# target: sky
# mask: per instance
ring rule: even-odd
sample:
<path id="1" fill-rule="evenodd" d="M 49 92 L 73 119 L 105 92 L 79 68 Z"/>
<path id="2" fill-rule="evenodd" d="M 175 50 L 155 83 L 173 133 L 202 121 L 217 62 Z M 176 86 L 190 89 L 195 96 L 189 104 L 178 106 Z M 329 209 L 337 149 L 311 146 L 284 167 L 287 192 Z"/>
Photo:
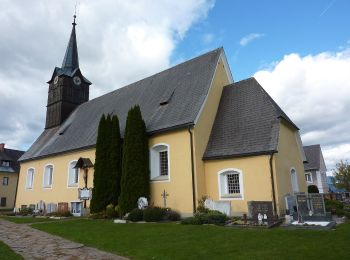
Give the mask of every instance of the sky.
<path id="1" fill-rule="evenodd" d="M 298 126 L 304 145 L 321 144 L 329 173 L 338 161 L 350 159 L 350 118 L 350 32 L 348 28 L 350 21 L 350 0 L 311 0 L 307 1 L 247 0 L 141 0 L 135 1 L 113 0 L 58 0 L 0 0 L 0 142 L 6 143 L 6 147 L 27 150 L 44 129 L 48 86 L 46 82 L 51 78 L 54 67 L 61 65 L 71 30 L 72 15 L 77 8 L 77 37 L 81 71 L 93 84 L 90 89 L 90 98 L 94 98 L 216 48 L 223 46 L 235 81 L 255 77 L 259 82 Z"/>

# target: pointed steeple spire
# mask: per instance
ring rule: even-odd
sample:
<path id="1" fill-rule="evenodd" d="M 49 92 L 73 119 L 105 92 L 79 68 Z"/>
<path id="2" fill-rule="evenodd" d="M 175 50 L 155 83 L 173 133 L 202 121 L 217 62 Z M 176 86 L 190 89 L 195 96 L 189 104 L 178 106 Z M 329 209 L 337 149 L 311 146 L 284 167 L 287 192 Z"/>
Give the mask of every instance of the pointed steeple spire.
<path id="1" fill-rule="evenodd" d="M 76 36 L 75 27 L 77 25 L 75 21 L 76 17 L 76 15 L 73 15 L 74 19 L 72 24 L 73 26 L 72 30 L 68 44 L 63 61 L 62 65 L 62 69 L 64 70 L 68 70 L 71 72 L 76 69 L 79 68 L 79 63 L 78 52 Z"/>

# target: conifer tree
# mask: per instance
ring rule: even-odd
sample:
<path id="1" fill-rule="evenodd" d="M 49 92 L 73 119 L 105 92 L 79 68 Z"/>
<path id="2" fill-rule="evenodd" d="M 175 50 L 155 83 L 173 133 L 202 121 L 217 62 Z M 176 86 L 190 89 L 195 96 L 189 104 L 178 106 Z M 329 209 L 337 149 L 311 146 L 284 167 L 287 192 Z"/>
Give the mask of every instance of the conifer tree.
<path id="1" fill-rule="evenodd" d="M 143 120 L 139 106 L 135 106 L 129 110 L 127 118 L 124 137 L 122 166 L 121 189 L 121 193 L 119 199 L 119 206 L 122 213 L 127 213 L 137 206 L 137 201 L 139 197 L 145 197 L 149 198 L 150 189 L 149 184 L 150 173 L 149 172 L 149 159 L 148 142 L 145 124 Z"/>
<path id="2" fill-rule="evenodd" d="M 105 189 L 104 175 L 103 177 L 104 167 L 106 162 L 107 152 L 105 148 L 107 144 L 106 135 L 108 125 L 104 113 L 101 117 L 98 128 L 98 132 L 96 144 L 95 159 L 94 169 L 92 197 L 90 205 L 90 209 L 91 213 L 101 212 L 104 208 L 103 198 L 104 198 Z"/>
<path id="3" fill-rule="evenodd" d="M 108 202 L 116 206 L 118 202 L 118 198 L 120 194 L 120 183 L 122 172 L 122 144 L 121 140 L 119 122 L 118 118 L 115 114 L 111 119 L 111 125 L 110 146 L 110 150 L 109 154 L 110 158 L 109 160 L 110 170 L 109 178 L 110 176 L 109 191 L 109 197 Z"/>

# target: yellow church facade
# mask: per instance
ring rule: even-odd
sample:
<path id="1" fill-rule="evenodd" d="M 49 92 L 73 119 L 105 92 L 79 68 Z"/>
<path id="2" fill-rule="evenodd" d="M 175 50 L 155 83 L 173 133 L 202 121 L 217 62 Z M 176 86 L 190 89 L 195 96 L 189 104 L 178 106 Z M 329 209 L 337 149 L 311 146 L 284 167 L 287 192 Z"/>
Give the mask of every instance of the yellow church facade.
<path id="1" fill-rule="evenodd" d="M 73 29 L 62 68 L 56 68 L 50 80 L 47 117 L 45 130 L 28 151 L 20 158 L 21 164 L 17 193 L 16 208 L 35 207 L 39 202 L 49 204 L 68 203 L 70 210 L 74 209 L 78 213 L 82 210 L 83 201 L 79 199 L 78 190 L 84 187 L 84 170 L 75 167 L 79 158 L 88 158 L 93 164 L 95 160 L 95 146 L 98 121 L 102 114 L 117 114 L 120 120 L 122 133 L 125 126 L 127 110 L 136 104 L 140 105 L 149 137 L 150 163 L 150 205 L 164 206 L 164 199 L 161 195 L 166 191 L 166 206 L 178 211 L 184 216 L 192 215 L 195 211 L 199 201 L 204 195 L 215 201 L 224 201 L 230 203 L 230 215 L 241 215 L 248 212 L 248 201 L 271 201 L 276 215 L 285 215 L 284 195 L 307 191 L 302 162 L 305 160 L 298 128 L 263 89 L 256 80 L 252 78 L 234 83 L 223 49 L 219 48 L 169 69 L 95 99 L 88 101 L 85 94 L 91 84 L 80 72 L 76 50 L 75 25 Z M 72 88 L 83 99 L 68 103 L 70 97 L 65 97 L 66 89 Z M 93 167 L 89 167 L 86 186 L 91 189 L 93 185 Z M 50 100 L 56 96 L 61 96 L 55 100 Z"/>

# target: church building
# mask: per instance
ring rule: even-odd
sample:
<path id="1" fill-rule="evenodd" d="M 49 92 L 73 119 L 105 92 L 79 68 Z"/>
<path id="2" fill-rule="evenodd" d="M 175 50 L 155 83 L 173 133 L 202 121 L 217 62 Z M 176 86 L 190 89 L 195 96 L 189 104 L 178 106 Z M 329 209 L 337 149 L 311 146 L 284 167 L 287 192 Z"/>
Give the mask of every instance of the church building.
<path id="1" fill-rule="evenodd" d="M 128 109 L 139 104 L 149 137 L 151 205 L 163 206 L 162 192 L 166 192 L 166 206 L 178 211 L 184 216 L 192 215 L 200 199 L 205 195 L 215 201 L 224 201 L 228 203 L 231 215 L 241 215 L 248 212 L 248 201 L 268 201 L 272 203 L 275 216 L 285 214 L 284 195 L 299 192 L 306 192 L 306 186 L 303 163 L 305 157 L 298 128 L 254 78 L 249 78 L 238 82 L 234 82 L 223 48 L 219 48 L 89 101 L 89 88 L 91 83 L 82 73 L 79 67 L 78 51 L 76 36 L 76 24 L 74 20 L 72 30 L 62 66 L 55 69 L 48 83 L 49 87 L 45 129 L 29 149 L 20 159 L 21 166 L 16 204 L 17 209 L 41 204 L 54 205 L 65 202 L 73 213 L 79 215 L 85 205 L 78 194 L 79 188 L 93 188 L 93 167 L 98 124 L 102 114 L 116 114 L 120 121 L 120 129 L 123 137 Z M 85 206 L 89 208 L 89 200 Z"/>

